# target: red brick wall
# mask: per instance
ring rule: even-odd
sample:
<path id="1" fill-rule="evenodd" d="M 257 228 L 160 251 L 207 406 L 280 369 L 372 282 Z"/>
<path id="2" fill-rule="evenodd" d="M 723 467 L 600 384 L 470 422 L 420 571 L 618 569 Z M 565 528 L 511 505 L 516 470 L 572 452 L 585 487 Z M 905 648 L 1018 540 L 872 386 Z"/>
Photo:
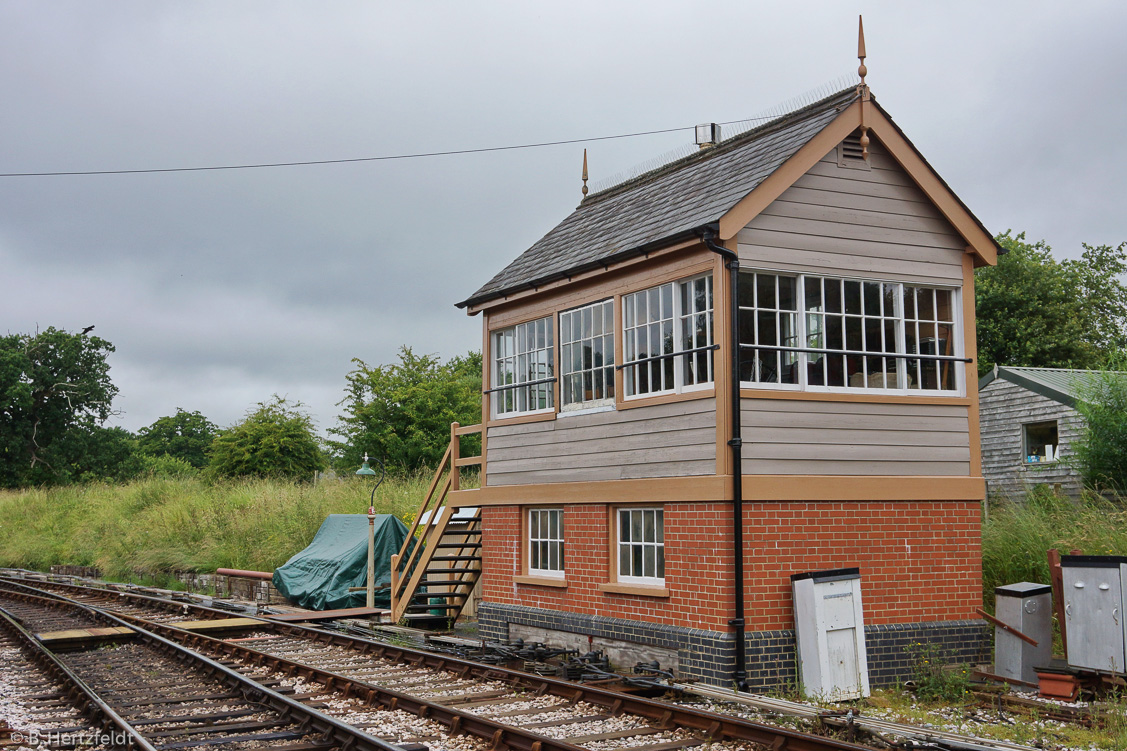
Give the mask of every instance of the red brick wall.
<path id="1" fill-rule="evenodd" d="M 973 501 L 941 502 L 891 502 L 745 503 L 745 572 L 748 630 L 759 631 L 793 627 L 789 575 L 803 571 L 860 567 L 867 624 L 905 623 L 975 618 L 973 609 L 981 603 L 979 504 Z M 564 505 L 566 589 L 515 583 L 513 577 L 522 573 L 522 519 L 520 507 L 483 507 L 483 601 L 494 602 L 725 631 L 733 608 L 730 504 L 683 502 L 665 504 L 666 597 L 649 597 L 602 592 L 597 585 L 609 581 L 610 536 L 606 506 L 598 504 Z"/>

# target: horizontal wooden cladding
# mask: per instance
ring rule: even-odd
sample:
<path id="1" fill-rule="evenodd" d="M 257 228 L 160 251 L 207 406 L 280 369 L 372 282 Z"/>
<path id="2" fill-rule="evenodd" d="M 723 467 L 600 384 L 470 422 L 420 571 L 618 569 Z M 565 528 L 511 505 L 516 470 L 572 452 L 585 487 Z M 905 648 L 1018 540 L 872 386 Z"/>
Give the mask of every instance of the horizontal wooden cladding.
<path id="1" fill-rule="evenodd" d="M 741 388 L 741 397 L 747 399 L 777 399 L 803 401 L 823 401 L 847 403 L 902 404 L 925 404 L 945 406 L 971 406 L 971 399 L 967 397 L 945 396 L 925 396 L 890 394 L 875 390 L 868 393 L 848 393 L 807 391 L 761 388 Z"/>
<path id="2" fill-rule="evenodd" d="M 879 476 L 830 475 L 818 476 L 763 475 L 744 476 L 743 493 L 745 502 L 776 501 L 979 501 L 985 497 L 985 483 L 981 477 L 887 475 Z M 732 497 L 732 476 L 721 476 L 558 484 L 531 486 L 492 487 L 452 492 L 449 497 L 449 504 L 456 507 L 580 504 L 663 503 L 710 501 L 730 501 Z"/>
<path id="3" fill-rule="evenodd" d="M 522 485 L 705 475 L 715 473 L 715 399 L 697 399 L 622 411 L 611 411 L 564 417 L 548 422 L 490 426 L 488 430 L 487 486 Z"/>
<path id="4" fill-rule="evenodd" d="M 498 306 L 490 311 L 489 326 L 495 330 L 589 303 L 709 271 L 714 267 L 714 255 L 697 241 L 683 246 L 681 252 L 675 253 L 664 251 L 648 259 L 639 256 L 630 263 L 614 267 L 570 284 L 547 289 L 534 296 L 524 296 L 510 303 Z"/>
<path id="5" fill-rule="evenodd" d="M 875 144 L 872 171 L 840 168 L 833 152 L 818 162 L 738 233 L 741 259 L 747 265 L 789 271 L 828 274 L 855 274 L 917 282 L 960 285 L 966 243 L 900 167 Z"/>
<path id="6" fill-rule="evenodd" d="M 744 476 L 743 493 L 745 501 L 932 501 L 960 500 L 981 501 L 985 496 L 985 483 L 982 477 L 916 476 L 870 476 L 862 477 L 842 475 L 836 476 L 806 477 L 783 475 Z"/>
<path id="7" fill-rule="evenodd" d="M 903 475 L 970 476 L 970 446 L 968 405 L 894 404 L 755 399 L 742 401 L 742 427 L 744 431 L 743 470 L 748 475 L 826 475 L 861 476 Z"/>
<path id="8" fill-rule="evenodd" d="M 492 486 L 469 490 L 452 492 L 448 495 L 448 504 L 454 507 L 468 507 L 510 505 L 579 504 L 659 503 L 692 500 L 697 501 L 714 501 L 731 500 L 732 476 L 710 476 L 556 483 L 527 486 Z"/>

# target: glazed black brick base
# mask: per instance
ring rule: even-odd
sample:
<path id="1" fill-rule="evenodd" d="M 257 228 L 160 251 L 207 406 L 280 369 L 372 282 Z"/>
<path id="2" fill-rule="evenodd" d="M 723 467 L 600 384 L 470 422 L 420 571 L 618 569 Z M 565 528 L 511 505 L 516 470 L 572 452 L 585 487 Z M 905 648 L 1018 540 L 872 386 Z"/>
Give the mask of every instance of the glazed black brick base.
<path id="1" fill-rule="evenodd" d="M 678 655 L 680 678 L 695 679 L 712 685 L 730 687 L 735 664 L 734 640 L 731 634 L 609 617 L 570 613 L 528 607 L 483 602 L 478 605 L 478 626 L 480 636 L 491 641 L 508 642 L 510 623 L 675 650 Z M 975 664 L 989 661 L 992 632 L 983 621 L 966 620 L 869 626 L 865 629 L 870 685 L 876 687 L 895 685 L 912 677 L 912 661 L 907 651 L 916 642 L 938 644 L 940 653 L 953 663 Z M 797 686 L 797 658 L 794 631 L 789 629 L 745 634 L 748 686 L 751 691 L 787 691 Z"/>

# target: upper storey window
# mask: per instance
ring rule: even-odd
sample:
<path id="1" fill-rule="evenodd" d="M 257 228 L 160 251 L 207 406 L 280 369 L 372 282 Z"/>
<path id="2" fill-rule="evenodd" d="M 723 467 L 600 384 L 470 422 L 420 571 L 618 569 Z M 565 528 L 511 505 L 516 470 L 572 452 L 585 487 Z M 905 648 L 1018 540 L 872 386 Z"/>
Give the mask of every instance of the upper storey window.
<path id="1" fill-rule="evenodd" d="M 551 317 L 546 317 L 493 332 L 492 337 L 493 368 L 492 400 L 496 417 L 510 416 L 548 411 L 554 409 L 553 346 L 553 330 Z"/>
<path id="2" fill-rule="evenodd" d="M 561 412 L 614 404 L 615 389 L 614 368 L 615 359 L 613 301 L 605 300 L 564 312 L 560 314 L 560 354 Z"/>
<path id="3" fill-rule="evenodd" d="M 711 274 L 686 280 L 668 283 L 635 293 L 623 296 L 624 367 L 624 384 L 627 397 L 666 393 L 676 393 L 713 383 L 713 295 Z"/>
<path id="4" fill-rule="evenodd" d="M 740 311 L 741 381 L 751 385 L 814 390 L 858 390 L 957 392 L 961 349 L 956 322 L 956 290 L 883 282 L 816 276 L 754 272 L 741 274 L 738 295 Z"/>

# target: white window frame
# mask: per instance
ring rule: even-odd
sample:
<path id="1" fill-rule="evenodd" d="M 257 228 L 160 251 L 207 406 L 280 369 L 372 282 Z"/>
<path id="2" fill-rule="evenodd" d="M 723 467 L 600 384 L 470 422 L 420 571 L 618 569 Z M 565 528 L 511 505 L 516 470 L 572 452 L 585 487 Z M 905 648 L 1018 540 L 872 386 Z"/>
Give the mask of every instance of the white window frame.
<path id="1" fill-rule="evenodd" d="M 688 393 L 713 388 L 715 360 L 712 352 L 705 352 L 707 372 L 706 380 L 687 384 L 688 357 L 697 358 L 698 354 L 677 356 L 676 353 L 700 346 L 713 346 L 715 333 L 714 318 L 714 287 L 711 271 L 634 292 L 622 296 L 623 365 L 619 368 L 623 371 L 623 400 L 633 400 L 671 394 Z M 631 362 L 655 355 L 648 348 L 645 357 L 635 357 L 638 332 L 651 324 L 669 322 L 671 333 L 672 385 L 668 388 L 637 392 L 634 386 L 644 373 L 648 375 L 655 362 L 665 368 L 665 359 L 631 366 Z M 706 298 L 708 307 L 703 310 L 684 311 L 684 288 L 703 280 L 706 286 Z M 657 299 L 661 306 L 661 317 L 656 321 L 648 320 L 644 322 L 637 320 L 638 302 L 643 294 L 648 300 Z M 696 336 L 695 332 L 687 336 L 685 329 L 697 315 L 703 315 L 707 321 L 706 344 L 692 344 Z M 662 292 L 669 288 L 668 311 Z"/>
<path id="2" fill-rule="evenodd" d="M 567 413 L 615 405 L 615 334 L 614 299 L 608 298 L 559 313 L 559 357 L 560 413 Z M 571 380 L 578 377 L 581 392 L 584 378 L 588 373 L 593 380 L 603 377 L 603 396 L 593 399 L 568 400 Z M 577 354 L 584 351 L 584 345 L 589 345 L 592 353 L 590 366 L 583 362 L 581 353 L 578 369 L 573 369 Z M 594 342 L 601 339 L 601 364 L 595 364 Z M 578 338 L 572 338 L 575 325 L 579 327 Z"/>
<path id="3" fill-rule="evenodd" d="M 528 508 L 527 513 L 528 545 L 527 573 L 532 576 L 556 578 L 565 578 L 565 543 L 564 514 L 562 508 L 537 508 Z M 556 524 L 554 535 L 552 528 L 553 518 Z M 552 567 L 553 555 L 556 566 Z M 546 557 L 548 565 L 544 567 Z"/>
<path id="4" fill-rule="evenodd" d="M 819 346 L 807 343 L 811 328 L 811 320 L 828 315 L 825 311 L 807 311 L 805 307 L 805 285 L 807 279 L 821 279 L 823 296 L 826 281 L 845 281 L 885 285 L 894 291 L 895 315 L 869 315 L 829 313 L 854 318 L 875 318 L 894 321 L 895 347 L 883 351 L 897 355 L 910 354 L 905 351 L 909 326 L 915 326 L 919 318 L 906 318 L 904 307 L 904 288 L 950 292 L 953 339 L 950 356 L 964 358 L 962 307 L 962 291 L 959 287 L 936 284 L 926 284 L 828 274 L 808 274 L 769 269 L 743 269 L 741 279 L 756 273 L 795 279 L 795 303 L 796 335 L 789 337 L 797 342 L 797 347 L 824 348 L 824 342 Z M 965 369 L 959 360 L 936 361 L 916 359 L 915 363 L 948 363 L 953 369 L 953 389 L 925 389 L 906 386 L 907 359 L 902 357 L 887 357 L 896 364 L 896 386 L 841 386 L 810 383 L 807 364 L 822 355 L 798 352 L 797 357 L 797 382 L 793 384 L 751 381 L 741 380 L 741 388 L 802 391 L 821 393 L 879 394 L 913 396 L 945 396 L 956 398 L 965 395 Z M 882 356 L 882 350 L 872 349 L 863 358 L 863 379 L 869 379 L 868 361 Z M 741 346 L 741 358 L 753 357 L 754 347 Z M 747 306 L 740 300 L 739 311 L 753 313 L 760 309 Z M 765 310 L 776 313 L 777 308 Z"/>
<path id="5" fill-rule="evenodd" d="M 528 415 L 553 413 L 555 409 L 554 382 L 522 386 L 553 377 L 555 373 L 553 316 L 547 316 L 500 329 L 491 332 L 490 341 L 491 389 L 490 400 L 492 416 L 497 419 Z M 544 347 L 537 339 L 541 323 L 545 332 Z M 530 406 L 544 398 L 546 406 Z M 526 405 L 525 410 L 519 407 L 522 395 Z M 508 374 L 512 374 L 512 380 L 504 381 Z M 516 388 L 504 388 L 515 384 Z"/>
<path id="6" fill-rule="evenodd" d="M 616 578 L 619 583 L 647 586 L 665 586 L 664 509 L 660 507 L 640 507 L 626 506 L 614 508 L 615 546 L 615 558 Z M 635 549 L 641 557 L 642 574 L 624 573 L 623 554 L 627 553 L 628 571 L 634 572 Z M 645 520 L 647 514 L 653 514 L 654 528 L 653 540 L 646 540 Z M 632 532 L 633 522 L 636 517 L 641 520 L 643 540 L 634 540 Z M 647 567 L 646 550 L 654 550 L 652 558 L 654 575 L 650 576 L 644 574 Z"/>

